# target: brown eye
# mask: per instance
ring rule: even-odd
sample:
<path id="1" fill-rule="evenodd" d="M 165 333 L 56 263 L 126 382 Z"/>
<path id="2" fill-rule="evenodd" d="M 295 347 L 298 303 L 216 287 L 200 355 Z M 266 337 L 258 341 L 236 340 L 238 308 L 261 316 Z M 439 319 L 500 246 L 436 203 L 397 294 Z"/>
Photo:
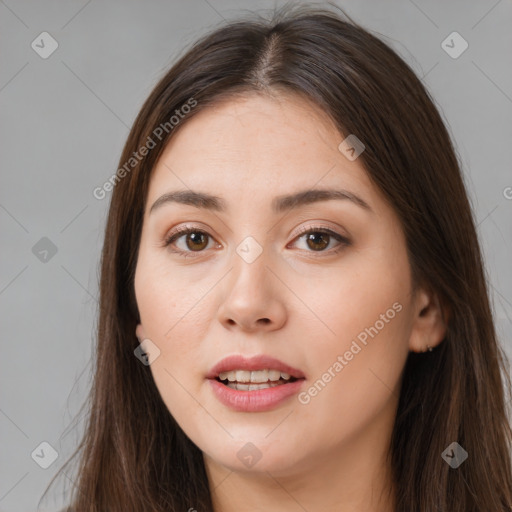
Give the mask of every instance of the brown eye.
<path id="1" fill-rule="evenodd" d="M 331 254 L 335 254 L 351 244 L 349 239 L 329 229 L 321 227 L 315 227 L 307 229 L 303 229 L 296 240 L 305 239 L 306 245 L 306 249 L 310 252 L 314 252 Z M 337 247 L 327 249 L 333 240 L 337 242 Z"/>
<path id="2" fill-rule="evenodd" d="M 308 247 L 316 251 L 325 249 L 329 245 L 329 241 L 330 235 L 322 232 L 313 232 L 306 235 L 306 240 Z"/>
<path id="3" fill-rule="evenodd" d="M 169 236 L 165 241 L 165 246 L 177 246 L 171 251 L 187 257 L 190 253 L 197 252 L 201 252 L 207 248 L 210 236 L 208 233 L 194 228 L 181 228 Z M 181 241 L 181 248 L 177 243 Z M 180 240 L 184 238 L 184 243 Z"/>
<path id="4" fill-rule="evenodd" d="M 207 232 L 191 227 L 180 228 L 166 238 L 164 245 L 169 246 L 172 252 L 184 257 L 192 256 L 195 253 L 205 252 L 208 247 L 208 243 L 214 240 Z M 335 254 L 351 244 L 349 239 L 327 228 L 320 227 L 303 230 L 296 240 L 305 239 L 307 250 L 311 252 L 331 254 Z M 333 240 L 337 242 L 337 246 L 333 248 L 329 248 Z"/>
<path id="5" fill-rule="evenodd" d="M 202 232 L 198 232 L 194 231 L 186 235 L 185 239 L 186 247 L 194 251 L 203 249 L 207 246 L 208 242 L 207 237 L 208 235 Z"/>

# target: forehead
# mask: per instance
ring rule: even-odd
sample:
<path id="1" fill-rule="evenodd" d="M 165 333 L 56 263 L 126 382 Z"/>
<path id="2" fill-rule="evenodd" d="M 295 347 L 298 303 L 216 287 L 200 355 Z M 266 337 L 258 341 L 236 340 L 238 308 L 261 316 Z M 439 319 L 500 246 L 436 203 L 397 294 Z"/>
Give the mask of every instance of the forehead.
<path id="1" fill-rule="evenodd" d="M 182 125 L 166 146 L 152 173 L 148 198 L 149 205 L 160 195 L 170 190 L 187 189 L 207 191 L 236 202 L 236 196 L 245 200 L 249 196 L 271 198 L 298 190 L 317 188 L 338 188 L 349 189 L 360 196 L 366 188 L 366 195 L 376 193 L 360 160 L 350 161 L 339 151 L 338 146 L 344 137 L 325 113 L 311 102 L 298 95 L 283 95 L 272 97 L 253 94 L 225 99 L 200 111 Z"/>
<path id="2" fill-rule="evenodd" d="M 210 148 L 210 154 L 219 158 L 228 157 L 232 161 L 255 161 L 264 162 L 267 158 L 296 159 L 306 152 L 310 153 L 320 144 L 324 144 L 324 150 L 333 150 L 331 137 L 339 138 L 336 128 L 325 113 L 303 98 L 297 95 L 264 96 L 260 94 L 246 94 L 223 99 L 220 103 L 216 103 L 203 109 L 189 120 L 184 119 L 184 124 L 166 146 L 165 153 L 173 152 L 173 157 L 181 157 L 185 150 L 188 157 L 205 156 L 204 147 Z"/>

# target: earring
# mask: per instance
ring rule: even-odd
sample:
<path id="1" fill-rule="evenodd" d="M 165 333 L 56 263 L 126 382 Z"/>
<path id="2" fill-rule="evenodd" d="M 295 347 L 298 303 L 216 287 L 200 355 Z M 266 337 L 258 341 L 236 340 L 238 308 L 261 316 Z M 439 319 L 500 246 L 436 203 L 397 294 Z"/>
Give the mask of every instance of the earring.
<path id="1" fill-rule="evenodd" d="M 422 352 L 427 352 L 427 351 L 431 352 L 433 351 L 433 347 L 432 347 L 428 345 L 427 344 L 427 348 Z"/>

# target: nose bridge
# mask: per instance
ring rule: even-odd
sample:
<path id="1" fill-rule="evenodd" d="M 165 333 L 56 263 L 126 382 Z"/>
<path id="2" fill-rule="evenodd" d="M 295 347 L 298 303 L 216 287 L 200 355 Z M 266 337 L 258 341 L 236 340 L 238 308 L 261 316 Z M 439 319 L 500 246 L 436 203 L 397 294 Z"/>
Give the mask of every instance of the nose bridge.
<path id="1" fill-rule="evenodd" d="M 269 224 L 271 220 L 264 214 L 268 206 L 261 197 L 261 191 L 249 192 L 247 188 L 241 197 L 241 204 L 246 205 L 234 213 L 236 229 L 230 234 L 235 242 L 233 260 L 238 277 L 244 279 L 256 273 L 262 275 L 268 271 L 264 266 L 269 264 L 272 257 L 272 237 L 273 231 L 269 231 Z"/>
<path id="2" fill-rule="evenodd" d="M 269 209 L 267 194 L 260 188 L 255 188 L 254 193 L 245 191 L 245 199 L 242 203 L 245 207 L 234 213 L 237 227 L 235 231 L 231 233 L 233 239 L 237 241 L 234 250 L 231 263 L 234 267 L 232 271 L 231 284 L 235 286 L 242 285 L 242 294 L 245 287 L 253 288 L 254 298 L 267 294 L 273 296 L 278 294 L 279 281 L 268 267 L 274 269 L 279 266 L 278 255 L 274 250 L 279 221 L 273 218 L 271 214 L 265 214 Z"/>
<path id="3" fill-rule="evenodd" d="M 252 236 L 246 236 L 238 245 L 233 256 L 233 267 L 231 287 L 243 295 L 250 291 L 254 298 L 269 293 L 269 274 L 271 274 L 267 268 L 271 262 L 272 255 L 269 246 L 265 247 Z"/>
<path id="4" fill-rule="evenodd" d="M 232 258 L 232 270 L 226 284 L 227 290 L 223 297 L 223 301 L 219 309 L 219 320 L 227 325 L 238 324 L 247 329 L 252 329 L 259 325 L 269 326 L 266 328 L 275 328 L 283 323 L 285 315 L 285 307 L 278 289 L 279 285 L 269 268 L 271 266 L 272 252 L 268 247 L 264 247 L 252 236 L 246 236 L 235 248 Z"/>

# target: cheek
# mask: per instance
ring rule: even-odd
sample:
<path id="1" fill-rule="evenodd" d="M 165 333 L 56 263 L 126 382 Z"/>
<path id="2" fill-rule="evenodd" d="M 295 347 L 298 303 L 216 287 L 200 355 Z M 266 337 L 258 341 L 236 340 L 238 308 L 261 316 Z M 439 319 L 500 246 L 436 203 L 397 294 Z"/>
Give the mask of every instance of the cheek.
<path id="1" fill-rule="evenodd" d="M 339 264 L 316 271 L 314 277 L 310 275 L 297 277 L 294 285 L 302 304 L 297 303 L 297 308 L 310 310 L 310 330 L 316 329 L 323 344 L 338 350 L 358 335 L 378 322 L 377 328 L 382 332 L 387 331 L 390 335 L 405 316 L 404 309 L 410 300 L 410 288 L 409 265 L 405 252 L 382 245 L 373 249 L 367 248 L 363 251 L 347 253 L 347 257 L 341 259 Z M 293 275 L 287 278 L 293 283 Z M 393 308 L 394 303 L 399 304 Z"/>
<path id="2" fill-rule="evenodd" d="M 135 276 L 135 288 L 137 303 L 145 336 L 155 343 L 160 350 L 160 354 L 150 366 L 155 383 L 165 403 L 174 416 L 184 409 L 190 416 L 190 393 L 196 396 L 201 382 L 190 369 L 198 369 L 198 357 L 201 340 L 205 338 L 209 322 L 213 316 L 207 294 L 208 288 L 193 272 L 192 268 L 173 268 L 159 257 L 148 256 L 141 250 Z"/>
<path id="3" fill-rule="evenodd" d="M 359 310 L 354 303 L 348 305 L 333 328 L 338 334 L 337 339 L 320 343 L 308 355 L 308 365 L 312 370 L 308 385 L 298 397 L 297 412 L 310 431 L 322 433 L 321 445 L 327 448 L 343 440 L 347 443 L 370 425 L 379 425 L 382 432 L 386 430 L 379 418 L 385 423 L 392 423 L 398 401 L 401 375 L 408 353 L 407 343 L 408 323 L 405 319 L 406 309 L 399 301 L 391 303 L 386 300 L 377 301 L 373 296 L 371 305 L 368 300 L 359 303 Z"/>
<path id="4" fill-rule="evenodd" d="M 200 302 L 194 309 L 194 301 L 188 296 L 178 299 L 180 291 L 173 282 L 163 278 L 159 274 L 157 279 L 152 279 L 150 274 L 141 273 L 137 296 L 140 315 L 145 334 L 160 350 L 160 354 L 149 367 L 154 381 L 160 395 L 168 410 L 183 429 L 189 421 L 193 421 L 197 412 L 191 405 L 191 395 L 196 397 L 199 391 L 197 379 L 194 379 L 190 370 L 197 366 L 197 353 L 201 336 L 201 326 L 205 325 L 205 320 L 200 317 L 201 313 Z"/>
<path id="5" fill-rule="evenodd" d="M 162 341 L 167 340 L 171 341 L 177 338 L 176 333 L 180 333 L 192 323 L 196 325 L 196 329 L 190 329 L 188 334 L 192 342 L 195 333 L 205 324 L 200 320 L 204 312 L 204 307 L 208 302 L 204 300 L 208 290 L 208 283 L 204 281 L 204 277 L 201 272 L 197 272 L 190 266 L 181 267 L 171 263 L 164 251 L 149 255 L 149 251 L 141 251 L 137 265 L 135 276 L 135 289 L 138 308 L 146 335 Z M 179 340 L 184 339 L 179 335 Z"/>
<path id="6" fill-rule="evenodd" d="M 344 262 L 347 266 L 332 274 L 323 287 L 328 293 L 319 293 L 310 297 L 322 320 L 330 329 L 325 337 L 318 337 L 315 349 L 310 352 L 309 361 L 310 367 L 315 369 L 310 385 L 299 399 L 310 422 L 317 423 L 317 428 L 321 429 L 327 410 L 329 419 L 338 435 L 342 431 L 348 436 L 375 418 L 388 402 L 399 396 L 400 377 L 408 354 L 408 338 L 410 331 L 410 285 L 408 261 L 402 252 L 384 247 Z"/>

